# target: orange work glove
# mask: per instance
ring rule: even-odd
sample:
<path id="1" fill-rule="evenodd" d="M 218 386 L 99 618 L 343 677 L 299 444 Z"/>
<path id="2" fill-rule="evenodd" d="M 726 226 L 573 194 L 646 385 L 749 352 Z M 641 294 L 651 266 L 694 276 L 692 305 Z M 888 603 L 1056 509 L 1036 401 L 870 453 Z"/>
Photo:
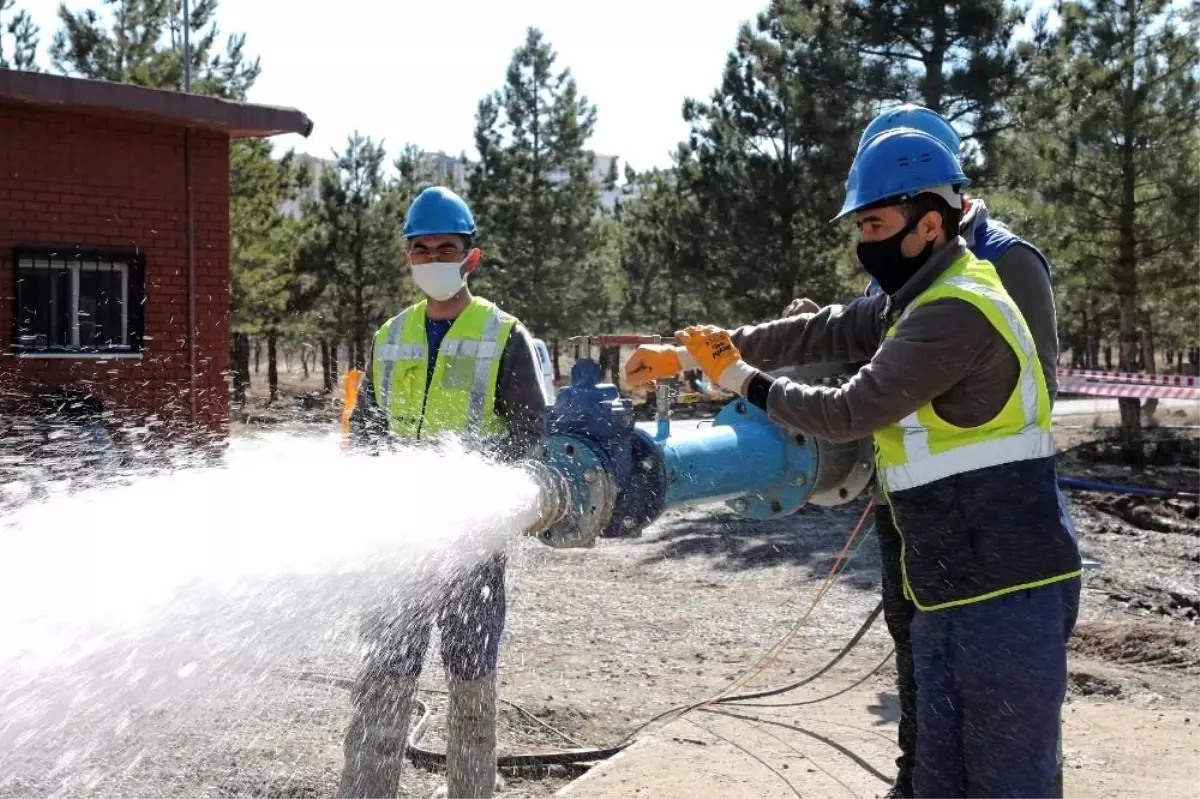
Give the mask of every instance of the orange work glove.
<path id="1" fill-rule="evenodd" d="M 676 377 L 683 369 L 681 358 L 681 348 L 670 345 L 641 345 L 636 348 L 624 368 L 626 382 L 631 386 L 635 386 L 652 383 L 658 380 Z"/>
<path id="2" fill-rule="evenodd" d="M 745 384 L 754 373 L 754 369 L 743 362 L 739 351 L 734 345 L 727 331 L 714 326 L 693 326 L 677 333 L 677 338 L 712 381 L 724 388 L 735 393 L 742 393 Z"/>

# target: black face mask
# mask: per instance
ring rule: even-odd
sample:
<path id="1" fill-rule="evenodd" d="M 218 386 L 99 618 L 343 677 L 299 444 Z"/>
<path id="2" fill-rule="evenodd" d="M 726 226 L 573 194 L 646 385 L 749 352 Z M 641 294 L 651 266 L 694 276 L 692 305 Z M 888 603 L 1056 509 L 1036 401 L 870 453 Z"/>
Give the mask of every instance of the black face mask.
<path id="1" fill-rule="evenodd" d="M 887 239 L 871 242 L 860 242 L 857 246 L 857 255 L 863 267 L 877 282 L 885 294 L 892 295 L 900 290 L 928 260 L 934 250 L 934 241 L 929 241 L 920 253 L 912 257 L 905 256 L 901 249 L 901 241 L 910 234 L 920 219 L 909 222 L 902 230 Z"/>

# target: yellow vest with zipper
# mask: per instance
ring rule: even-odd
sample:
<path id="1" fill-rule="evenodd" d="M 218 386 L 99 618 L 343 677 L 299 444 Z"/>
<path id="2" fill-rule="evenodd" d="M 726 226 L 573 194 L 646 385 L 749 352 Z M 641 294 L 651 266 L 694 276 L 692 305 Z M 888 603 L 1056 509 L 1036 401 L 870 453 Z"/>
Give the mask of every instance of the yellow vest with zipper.
<path id="1" fill-rule="evenodd" d="M 504 430 L 503 420 L 494 411 L 501 356 L 517 320 L 486 300 L 474 296 L 469 305 L 455 320 L 440 345 L 432 375 L 427 382 L 429 357 L 426 328 L 426 301 L 419 302 L 385 323 L 375 334 L 372 364 L 372 382 L 377 406 L 387 411 L 390 431 L 400 437 L 416 439 L 444 435 L 461 435 L 473 438 L 486 438 L 501 435 Z"/>

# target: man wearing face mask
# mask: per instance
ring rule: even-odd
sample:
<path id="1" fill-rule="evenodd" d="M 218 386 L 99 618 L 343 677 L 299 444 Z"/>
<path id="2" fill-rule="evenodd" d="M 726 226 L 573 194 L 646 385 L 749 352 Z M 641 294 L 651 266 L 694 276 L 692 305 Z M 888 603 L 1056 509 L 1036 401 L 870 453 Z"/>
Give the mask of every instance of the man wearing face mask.
<path id="1" fill-rule="evenodd" d="M 902 544 L 902 584 L 916 609 L 910 626 L 917 690 L 917 744 L 913 795 L 933 797 L 1047 797 L 1055 792 L 1060 712 L 1066 689 L 1066 648 L 1079 602 L 1080 554 L 1057 492 L 1048 386 L 1029 327 L 990 263 L 976 258 L 958 234 L 965 177 L 953 153 L 925 132 L 900 127 L 870 139 L 855 157 L 839 219 L 852 215 L 860 231 L 859 260 L 884 293 L 731 332 L 704 326 L 680 331 L 684 347 L 639 347 L 625 367 L 630 384 L 655 380 L 697 363 L 713 381 L 764 409 L 775 422 L 837 442 L 873 435 L 877 454 L 876 473 Z M 866 362 L 848 382 L 834 389 L 767 377 L 761 365 L 812 362 Z"/>
<path id="2" fill-rule="evenodd" d="M 989 217 L 989 211 L 982 199 L 964 197 L 959 233 L 967 247 L 979 258 L 993 263 L 998 276 L 1030 328 L 1053 405 L 1055 397 L 1058 348 L 1056 316 L 1049 261 L 1034 245 L 1012 233 L 1007 227 Z M 885 620 L 896 647 L 897 684 L 900 707 L 898 742 L 902 754 L 897 758 L 898 776 L 887 797 L 911 797 L 916 750 L 916 692 L 909 628 L 915 609 L 902 587 L 901 540 L 893 525 L 889 509 L 881 498 L 875 513 L 875 527 L 881 555 L 882 587 Z M 956 157 L 962 146 L 958 135 L 944 117 L 925 107 L 906 103 L 879 114 L 860 135 L 859 150 L 875 135 L 901 127 L 914 128 L 935 137 Z M 811 300 L 797 299 L 785 310 L 785 316 L 819 311 Z M 882 292 L 877 280 L 871 277 L 866 290 L 867 295 Z M 1052 796 L 1061 797 L 1061 766 L 1058 789 Z"/>
<path id="3" fill-rule="evenodd" d="M 393 444 L 413 444 L 453 436 L 506 462 L 524 457 L 540 438 L 545 396 L 530 334 L 516 319 L 468 290 L 465 280 L 479 265 L 481 253 L 474 245 L 476 226 L 467 204 L 450 189 L 431 186 L 414 199 L 405 220 L 406 259 L 413 279 L 426 298 L 384 323 L 374 337 L 372 356 L 350 418 L 350 446 L 372 450 Z M 496 781 L 496 667 L 505 618 L 505 557 L 501 550 L 461 577 L 445 592 L 429 591 L 404 599 L 398 609 L 372 614 L 364 632 L 369 650 L 354 691 L 354 715 L 345 738 L 341 797 L 391 797 L 397 794 L 408 726 L 433 622 L 438 622 L 442 640 L 442 657 L 449 683 L 446 791 L 450 797 L 492 797 Z"/>

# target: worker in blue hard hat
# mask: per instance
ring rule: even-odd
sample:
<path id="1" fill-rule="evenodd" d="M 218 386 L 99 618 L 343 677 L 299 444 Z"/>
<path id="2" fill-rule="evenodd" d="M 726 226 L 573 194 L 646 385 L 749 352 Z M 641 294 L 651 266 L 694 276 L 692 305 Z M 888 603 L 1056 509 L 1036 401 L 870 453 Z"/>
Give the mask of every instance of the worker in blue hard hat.
<path id="1" fill-rule="evenodd" d="M 993 263 L 1004 286 L 1025 319 L 1032 333 L 1053 406 L 1057 387 L 1056 370 L 1058 355 L 1057 324 L 1049 261 L 1038 248 L 989 217 L 989 210 L 981 199 L 964 195 L 959 234 L 976 257 Z M 916 691 L 909 628 L 915 609 L 903 590 L 901 563 L 901 542 L 886 504 L 881 503 L 875 513 L 875 530 L 880 545 L 884 617 L 895 644 L 898 695 L 900 704 L 898 775 L 888 797 L 911 797 L 917 744 Z M 890 109 L 876 116 L 861 135 L 859 148 L 881 133 L 903 127 L 921 130 L 937 139 L 957 156 L 961 152 L 961 140 L 949 122 L 936 112 L 912 103 Z M 785 311 L 784 316 L 810 312 L 815 303 L 807 299 L 796 299 Z M 866 294 L 881 292 L 878 281 L 872 277 L 867 285 Z M 1055 796 L 1061 797 L 1061 764 Z"/>
<path id="2" fill-rule="evenodd" d="M 953 153 L 924 131 L 900 127 L 874 136 L 857 154 L 848 177 L 845 201 L 835 219 L 853 217 L 859 232 L 858 260 L 884 292 L 806 314 L 728 331 L 706 325 L 679 331 L 683 347 L 640 347 L 625 366 L 632 384 L 658 379 L 698 364 L 714 382 L 745 397 L 782 425 L 837 442 L 874 436 L 877 477 L 902 542 L 902 584 L 916 609 L 911 625 L 917 694 L 917 747 L 913 792 L 922 797 L 1047 797 L 1055 791 L 1060 713 L 1066 690 L 1066 648 L 1078 608 L 1081 568 L 1079 551 L 1057 491 L 1049 391 L 1030 329 L 991 263 L 977 258 L 958 234 L 966 177 Z M 808 386 L 766 376 L 755 364 L 865 361 L 853 379 L 836 388 Z"/>
<path id="3" fill-rule="evenodd" d="M 478 267 L 481 257 L 474 218 L 466 203 L 450 189 L 434 186 L 423 191 L 411 204 L 404 222 L 405 257 L 413 280 L 425 298 L 385 322 L 374 335 L 372 354 L 350 418 L 350 445 L 372 449 L 390 442 L 409 443 L 454 437 L 509 462 L 525 456 L 539 440 L 546 399 L 532 338 L 516 318 L 469 291 L 466 280 Z M 501 549 L 455 580 L 448 590 L 410 593 L 396 607 L 372 614 L 365 631 L 369 651 L 354 690 L 354 715 L 345 738 L 341 795 L 348 797 L 389 797 L 397 794 L 409 720 L 434 621 L 440 626 L 442 657 L 449 683 L 446 792 L 452 797 L 491 797 L 496 784 L 496 667 L 505 618 L 505 555 Z"/>

